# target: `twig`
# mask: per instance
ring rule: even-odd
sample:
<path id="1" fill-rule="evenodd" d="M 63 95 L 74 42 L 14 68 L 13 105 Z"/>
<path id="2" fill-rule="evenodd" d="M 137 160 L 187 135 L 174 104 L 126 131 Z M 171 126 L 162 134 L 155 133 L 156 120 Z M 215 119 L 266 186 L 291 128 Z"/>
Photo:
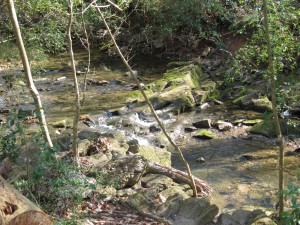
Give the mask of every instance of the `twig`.
<path id="1" fill-rule="evenodd" d="M 153 214 L 143 212 L 135 207 L 133 205 L 126 201 L 122 200 L 120 200 L 120 202 L 123 206 L 131 209 L 137 212 L 140 216 L 147 217 L 156 221 L 159 222 L 169 225 L 170 225 L 174 224 L 170 221 L 164 218 L 162 218 Z"/>

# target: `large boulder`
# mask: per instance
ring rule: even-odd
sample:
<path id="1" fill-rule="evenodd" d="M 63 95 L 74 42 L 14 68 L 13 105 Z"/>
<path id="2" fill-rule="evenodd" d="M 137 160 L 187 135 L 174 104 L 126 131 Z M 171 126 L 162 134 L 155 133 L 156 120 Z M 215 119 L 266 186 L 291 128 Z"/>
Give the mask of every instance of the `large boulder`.
<path id="1" fill-rule="evenodd" d="M 172 215 L 172 218 L 175 218 L 173 224 L 178 225 L 184 224 L 187 225 L 193 225 L 206 224 L 213 221 L 213 220 L 218 213 L 219 211 L 218 207 L 215 205 L 211 205 L 209 200 L 207 197 L 202 199 L 196 198 L 189 198 L 183 201 L 178 211 L 175 215 Z"/>
<path id="2" fill-rule="evenodd" d="M 269 218 L 267 216 L 265 212 L 259 209 L 253 210 L 254 211 L 243 209 L 236 209 L 238 210 L 233 210 L 229 212 L 220 214 L 217 221 L 216 225 L 256 225 L 260 224 L 265 225 L 275 225 L 275 223 Z"/>
<path id="3" fill-rule="evenodd" d="M 271 138 L 276 137 L 277 134 L 276 133 L 275 125 L 273 120 L 265 120 L 261 122 L 254 125 L 250 131 L 252 133 L 258 134 Z M 295 134 L 299 135 L 300 133 L 300 123 L 295 122 L 294 124 L 290 124 L 287 120 L 280 120 L 280 124 L 282 133 L 284 135 L 291 134 Z"/>
<path id="4" fill-rule="evenodd" d="M 142 184 L 145 188 L 137 190 L 137 192 L 126 200 L 128 203 L 139 211 L 145 212 L 151 214 L 157 215 L 164 218 L 172 224 L 181 225 L 181 224 L 190 225 L 206 224 L 212 222 L 219 210 L 217 206 L 210 204 L 209 198 L 191 198 L 187 193 L 191 194 L 191 191 L 188 185 L 182 185 L 175 183 L 169 178 L 162 175 L 153 175 L 142 179 Z"/>
<path id="5" fill-rule="evenodd" d="M 167 71 L 162 78 L 146 86 L 146 94 L 149 98 L 154 107 L 155 110 L 159 110 L 167 108 L 167 111 L 171 112 L 174 114 L 176 114 L 191 110 L 195 105 L 205 101 L 208 96 L 216 87 L 215 82 L 211 81 L 200 82 L 201 80 L 202 72 L 199 66 L 193 64 L 189 64 L 191 65 L 184 66 Z M 137 102 L 144 101 L 143 97 L 140 92 L 135 92 L 130 93 L 127 98 L 127 102 Z"/>
<path id="6" fill-rule="evenodd" d="M 272 111 L 272 103 L 267 97 L 264 97 L 260 98 L 251 100 L 253 101 L 253 109 L 256 111 L 261 112 Z"/>

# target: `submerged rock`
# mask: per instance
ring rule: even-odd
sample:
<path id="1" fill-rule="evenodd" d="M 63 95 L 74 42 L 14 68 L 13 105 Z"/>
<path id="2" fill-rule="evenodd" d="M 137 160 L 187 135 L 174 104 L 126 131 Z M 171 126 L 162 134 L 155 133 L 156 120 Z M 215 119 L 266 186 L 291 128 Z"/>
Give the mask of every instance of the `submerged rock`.
<path id="1" fill-rule="evenodd" d="M 203 119 L 205 120 L 201 120 L 193 123 L 192 125 L 197 128 L 211 128 L 211 119 Z"/>

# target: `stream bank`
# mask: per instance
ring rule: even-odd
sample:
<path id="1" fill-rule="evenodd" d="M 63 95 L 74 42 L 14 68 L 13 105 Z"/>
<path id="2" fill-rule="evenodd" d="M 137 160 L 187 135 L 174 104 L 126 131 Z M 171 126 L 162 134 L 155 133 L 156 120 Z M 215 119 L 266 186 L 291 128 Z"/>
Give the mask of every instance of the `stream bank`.
<path id="1" fill-rule="evenodd" d="M 258 135 L 249 132 L 253 125 L 260 122 L 264 118 L 261 112 L 233 107 L 231 103 L 224 103 L 214 97 L 221 86 L 225 68 L 222 61 L 199 58 L 183 65 L 173 64 L 171 69 L 163 76 L 159 74 L 141 75 L 140 79 L 145 85 L 159 115 L 172 137 L 184 151 L 184 155 L 190 164 L 194 175 L 208 182 L 213 188 L 211 213 L 208 218 L 213 219 L 217 212 L 213 204 L 217 205 L 223 213 L 233 209 L 248 208 L 247 212 L 241 221 L 250 220 L 257 208 L 272 209 L 276 203 L 277 173 L 276 167 L 277 159 L 277 152 L 275 140 Z M 98 65 L 90 76 L 86 102 L 83 111 L 82 119 L 79 136 L 82 156 L 88 163 L 97 164 L 102 164 L 112 159 L 129 154 L 139 153 L 149 160 L 183 169 L 172 149 L 161 133 L 149 111 L 144 105 L 140 96 L 132 91 L 135 87 L 131 79 L 125 76 L 125 71 L 118 71 L 112 70 L 105 65 Z M 35 81 L 41 93 L 47 117 L 57 143 L 64 149 L 69 150 L 73 107 L 73 97 L 68 95 L 74 91 L 70 73 L 59 67 L 55 67 L 55 64 L 35 76 Z M 188 199 L 188 186 L 178 185 L 163 177 L 152 178 L 152 189 L 143 187 L 143 183 L 149 185 L 149 181 L 142 180 L 141 186 L 126 188 L 133 196 L 132 201 L 144 199 L 145 195 L 150 195 L 146 199 L 158 200 L 156 208 L 175 193 L 181 193 L 181 197 L 174 198 L 174 204 L 183 201 L 182 196 Z M 286 182 L 293 182 L 297 181 L 295 170 L 299 165 L 299 156 L 295 153 L 287 157 Z M 11 87 L 2 86 L 12 98 L 22 93 L 26 96 L 25 83 L 18 81 Z M 292 153 L 295 149 L 299 148 L 299 137 L 290 133 L 287 151 Z M 163 215 L 167 215 L 175 221 L 186 222 L 184 217 L 174 219 L 175 214 L 166 210 Z M 28 101 L 28 96 L 22 104 L 18 104 L 25 110 L 33 110 Z M 90 147 L 98 138 L 100 147 L 93 152 Z M 189 222 L 197 224 L 197 218 L 203 218 L 202 213 Z M 204 199 L 203 204 L 205 209 L 209 209 L 210 204 Z M 181 216 L 191 209 L 181 208 Z M 139 188 L 146 193 L 133 195 Z M 12 103 L 7 96 L 4 102 L 8 105 Z M 206 130 L 204 134 L 194 134 L 202 130 Z M 171 188 L 171 193 L 160 193 Z M 235 217 L 231 215 L 231 219 L 235 220 L 240 216 Z M 186 200 L 186 205 L 189 205 L 191 200 Z M 174 78 L 173 73 L 180 75 Z M 226 224 L 222 221 L 218 224 Z M 80 76 L 81 82 L 84 77 Z M 208 132 L 213 135 L 208 136 Z M 148 209 L 150 213 L 154 212 Z"/>

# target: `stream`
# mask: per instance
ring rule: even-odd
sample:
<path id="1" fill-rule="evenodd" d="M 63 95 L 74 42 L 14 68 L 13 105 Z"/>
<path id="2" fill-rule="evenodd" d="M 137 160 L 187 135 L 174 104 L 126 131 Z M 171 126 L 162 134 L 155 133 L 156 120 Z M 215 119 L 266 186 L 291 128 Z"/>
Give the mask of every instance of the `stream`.
<path id="1" fill-rule="evenodd" d="M 225 105 L 207 104 L 207 108 L 200 110 L 173 116 L 160 111 L 158 113 L 171 136 L 182 149 L 185 157 L 189 164 L 194 175 L 208 182 L 214 190 L 211 197 L 213 203 L 217 204 L 220 209 L 245 208 L 262 208 L 273 209 L 276 202 L 276 192 L 278 184 L 277 157 L 278 152 L 275 141 L 261 136 L 249 134 L 250 126 L 240 125 L 235 126 L 229 131 L 222 132 L 214 130 L 218 135 L 218 139 L 202 140 L 193 138 L 191 133 L 186 132 L 184 128 L 199 120 L 208 118 L 215 122 L 219 120 L 233 121 L 242 118 L 251 119 L 262 118 L 261 114 L 256 112 L 241 110 Z M 157 125 L 150 113 L 127 107 L 125 102 L 126 96 L 135 86 L 131 78 L 124 76 L 125 70 L 119 59 L 104 58 L 98 55 L 92 56 L 91 73 L 88 78 L 95 81 L 105 82 L 105 85 L 88 85 L 82 114 L 89 114 L 95 121 L 93 128 L 101 130 L 117 130 L 123 133 L 129 139 L 137 139 L 142 145 L 154 145 L 158 147 L 166 147 L 171 149 L 161 136 L 161 132 L 149 132 L 149 127 Z M 68 54 L 64 54 L 51 58 L 45 66 L 45 70 L 34 73 L 34 80 L 42 98 L 48 123 L 66 119 L 67 123 L 71 126 L 74 113 L 74 101 L 75 97 L 71 72 L 65 69 L 65 65 L 68 60 Z M 142 58 L 142 64 L 138 69 L 143 74 L 139 76 L 140 82 L 147 84 L 161 77 L 165 69 L 166 62 L 155 58 L 151 60 Z M 299 156 L 295 155 L 286 157 L 286 165 L 285 175 L 286 183 L 293 182 L 298 182 L 295 171 L 300 165 Z M 83 68 L 87 58 L 86 54 L 76 54 L 79 70 Z M 172 166 L 178 169 L 184 170 L 176 153 L 172 153 Z M 127 126 L 117 121 L 121 118 L 127 118 L 134 126 Z M 25 98 L 21 107 L 34 108 Z M 109 114 L 121 108 L 122 115 Z M 78 77 L 82 89 L 83 74 Z M 4 104 L 1 97 L 0 104 Z M 137 66 L 141 62 L 135 62 Z M 202 157 L 202 161 L 196 160 Z"/>

